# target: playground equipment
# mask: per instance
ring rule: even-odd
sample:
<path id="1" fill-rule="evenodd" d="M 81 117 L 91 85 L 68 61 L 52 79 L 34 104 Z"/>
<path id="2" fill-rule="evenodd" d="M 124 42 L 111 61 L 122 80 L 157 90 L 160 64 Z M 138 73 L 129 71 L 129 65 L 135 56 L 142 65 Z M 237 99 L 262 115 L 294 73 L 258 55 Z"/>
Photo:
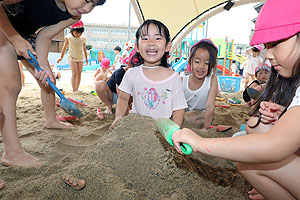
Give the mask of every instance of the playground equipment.
<path id="1" fill-rule="evenodd" d="M 178 73 L 182 71 L 184 71 L 184 68 L 185 70 L 188 64 L 188 59 L 186 59 L 183 57 L 181 57 L 180 60 L 171 66 L 173 70 L 177 72 Z"/>

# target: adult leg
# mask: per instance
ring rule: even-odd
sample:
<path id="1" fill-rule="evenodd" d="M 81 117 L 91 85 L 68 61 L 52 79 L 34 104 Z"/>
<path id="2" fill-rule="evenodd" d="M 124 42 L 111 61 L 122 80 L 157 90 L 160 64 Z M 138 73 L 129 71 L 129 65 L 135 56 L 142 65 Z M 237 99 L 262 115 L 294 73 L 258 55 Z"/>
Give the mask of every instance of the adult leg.
<path id="1" fill-rule="evenodd" d="M 7 40 L 5 36 L 0 32 L 0 94 L 1 92 L 0 99 L 1 115 L 0 126 L 0 130 L 2 134 L 4 144 L 4 148 L 1 160 L 2 165 L 13 166 L 36 167 L 42 165 L 42 162 L 38 159 L 29 154 L 24 151 L 18 137 L 17 131 L 16 112 L 16 103 L 21 87 L 20 72 L 15 51 L 11 44 Z"/>
<path id="2" fill-rule="evenodd" d="M 279 162 L 273 163 L 237 163 L 237 167 L 239 171 L 252 186 L 266 199 L 279 200 L 300 199 L 300 192 L 299 188 L 300 182 L 300 157 L 296 154 L 292 154 L 287 158 Z"/>
<path id="3" fill-rule="evenodd" d="M 72 124 L 68 123 L 62 122 L 56 119 L 55 102 L 55 94 L 51 87 L 46 87 L 38 81 L 37 81 L 39 85 L 41 88 L 41 100 L 44 108 L 45 114 L 45 126 L 46 128 L 55 129 L 67 129 L 72 127 Z M 27 61 L 23 59 L 22 62 L 23 64 L 31 74 L 34 74 L 34 68 Z M 55 78 L 52 79 L 55 80 Z"/>
<path id="4" fill-rule="evenodd" d="M 95 90 L 99 98 L 102 100 L 106 107 L 105 113 L 110 114 L 112 114 L 113 97 L 113 93 L 109 87 L 107 85 L 105 81 L 101 80 L 102 81 L 97 81 L 95 84 Z"/>
<path id="5" fill-rule="evenodd" d="M 79 86 L 81 81 L 81 77 L 83 66 L 83 62 L 77 62 L 77 75 L 75 83 L 75 87 L 76 91 L 79 91 Z"/>
<path id="6" fill-rule="evenodd" d="M 193 111 L 189 111 L 184 114 L 184 117 L 185 121 L 193 125 L 196 125 L 198 127 L 203 128 L 204 124 L 205 116 L 205 112 L 204 112 L 197 110 L 191 110 Z"/>
<path id="7" fill-rule="evenodd" d="M 70 60 L 69 61 L 69 65 L 72 73 L 71 80 L 71 84 L 73 92 L 74 92 L 78 91 L 76 89 L 76 82 L 78 71 L 77 64 L 78 63 Z"/>

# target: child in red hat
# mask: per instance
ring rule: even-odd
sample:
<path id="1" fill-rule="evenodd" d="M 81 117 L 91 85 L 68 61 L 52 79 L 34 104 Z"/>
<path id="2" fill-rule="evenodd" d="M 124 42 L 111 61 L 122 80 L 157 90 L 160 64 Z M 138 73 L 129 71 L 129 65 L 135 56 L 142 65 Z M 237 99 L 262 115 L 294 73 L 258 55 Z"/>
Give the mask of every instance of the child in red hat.
<path id="1" fill-rule="evenodd" d="M 101 61 L 101 67 L 97 69 L 94 75 L 94 80 L 95 84 L 96 82 L 101 80 L 106 81 L 110 78 L 110 74 L 112 74 L 112 73 L 109 68 L 110 68 L 110 60 L 107 58 L 103 58 Z"/>
<path id="2" fill-rule="evenodd" d="M 267 0 L 265 4 L 261 10 L 256 22 L 254 34 L 250 44 L 255 45 L 263 43 L 267 50 L 266 57 L 271 63 L 271 76 L 261 98 L 259 111 L 261 116 L 261 126 L 253 129 L 250 135 L 249 125 L 253 126 L 257 122 L 257 118 L 252 118 L 248 121 L 247 128 L 247 135 L 230 138 L 204 138 L 198 135 L 189 129 L 184 129 L 175 131 L 172 138 L 177 151 L 181 153 L 180 143 L 185 143 L 190 144 L 194 151 L 221 158 L 232 160 L 237 162 L 237 169 L 255 189 L 250 192 L 249 199 L 255 199 L 262 198 L 275 200 L 290 199 L 300 199 L 300 133 L 298 125 L 300 120 L 300 58 L 299 54 L 300 50 L 300 0 Z M 270 100 L 273 102 L 282 102 L 277 104 L 271 103 Z M 282 108 L 281 103 L 287 105 Z"/>
<path id="3" fill-rule="evenodd" d="M 81 80 L 81 75 L 83 67 L 84 60 L 84 58 L 87 66 L 88 64 L 86 45 L 86 38 L 83 34 L 84 30 L 84 25 L 83 23 L 80 19 L 77 23 L 73 24 L 70 28 L 71 29 L 70 33 L 65 36 L 65 41 L 61 52 L 61 56 L 57 61 L 58 64 L 63 58 L 69 46 L 68 57 L 69 65 L 72 72 L 71 83 L 73 91 L 73 93 L 79 92 L 79 87 Z"/>

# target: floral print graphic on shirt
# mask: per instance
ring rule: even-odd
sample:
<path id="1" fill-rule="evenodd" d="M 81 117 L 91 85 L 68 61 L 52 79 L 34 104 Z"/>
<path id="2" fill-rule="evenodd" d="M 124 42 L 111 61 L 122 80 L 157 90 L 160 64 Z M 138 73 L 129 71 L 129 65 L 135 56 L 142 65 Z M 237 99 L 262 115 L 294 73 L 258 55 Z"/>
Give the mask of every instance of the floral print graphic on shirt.
<path id="1" fill-rule="evenodd" d="M 165 101 L 168 97 L 166 92 L 163 92 L 160 96 L 158 93 L 156 89 L 154 88 L 147 89 L 145 86 L 144 91 L 137 93 L 142 96 L 141 97 L 143 100 L 144 104 L 148 109 L 153 110 L 157 108 L 157 107 L 160 103 L 165 104 Z"/>

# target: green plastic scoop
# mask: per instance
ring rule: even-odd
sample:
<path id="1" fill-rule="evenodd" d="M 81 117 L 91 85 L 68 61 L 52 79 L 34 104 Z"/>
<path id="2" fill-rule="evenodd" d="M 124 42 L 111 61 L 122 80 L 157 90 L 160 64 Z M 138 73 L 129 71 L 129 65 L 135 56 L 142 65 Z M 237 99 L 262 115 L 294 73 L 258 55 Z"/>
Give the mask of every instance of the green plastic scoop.
<path id="1" fill-rule="evenodd" d="M 160 118 L 155 120 L 156 127 L 157 127 L 159 131 L 166 140 L 170 145 L 174 146 L 172 139 L 172 136 L 175 130 L 179 130 L 180 128 L 176 123 L 171 120 L 167 118 Z M 192 153 L 192 148 L 190 145 L 183 143 L 180 144 L 182 152 L 187 155 L 188 155 Z"/>
<path id="2" fill-rule="evenodd" d="M 47 83 L 48 81 L 49 85 L 60 98 L 61 98 L 60 103 L 60 107 L 66 112 L 72 116 L 78 117 L 82 117 L 83 115 L 79 109 L 69 100 L 67 99 L 55 85 L 55 84 L 51 82 L 49 78 L 47 78 Z M 34 55 L 28 50 L 28 53 L 31 59 L 28 59 L 28 62 L 38 71 L 42 71 L 42 70 Z"/>

